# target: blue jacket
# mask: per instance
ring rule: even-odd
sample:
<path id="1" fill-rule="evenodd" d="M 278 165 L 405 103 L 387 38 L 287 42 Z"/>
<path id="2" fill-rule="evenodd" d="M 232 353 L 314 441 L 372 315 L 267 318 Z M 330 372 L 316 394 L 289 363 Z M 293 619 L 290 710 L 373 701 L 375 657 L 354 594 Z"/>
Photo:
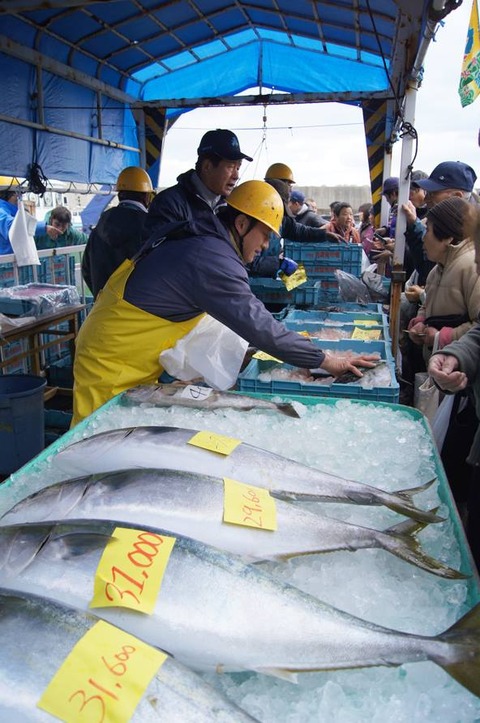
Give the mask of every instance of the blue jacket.
<path id="1" fill-rule="evenodd" d="M 18 206 L 2 199 L 0 199 L 0 255 L 10 254 L 14 253 L 9 238 L 9 232 L 18 210 Z M 35 234 L 42 234 L 46 232 L 46 223 L 44 222 L 37 223 Z"/>

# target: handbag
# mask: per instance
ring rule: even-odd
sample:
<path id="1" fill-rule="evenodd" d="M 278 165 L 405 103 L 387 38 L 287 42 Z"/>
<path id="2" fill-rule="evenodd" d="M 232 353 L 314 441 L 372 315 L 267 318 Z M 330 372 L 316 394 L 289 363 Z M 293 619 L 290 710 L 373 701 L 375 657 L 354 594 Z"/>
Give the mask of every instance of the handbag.
<path id="1" fill-rule="evenodd" d="M 427 372 L 419 372 L 415 374 L 414 385 L 414 407 L 423 413 L 427 418 L 430 424 L 432 424 L 441 400 L 441 392 Z M 439 332 L 436 332 L 432 352 L 433 353 L 438 350 L 439 338 Z"/>

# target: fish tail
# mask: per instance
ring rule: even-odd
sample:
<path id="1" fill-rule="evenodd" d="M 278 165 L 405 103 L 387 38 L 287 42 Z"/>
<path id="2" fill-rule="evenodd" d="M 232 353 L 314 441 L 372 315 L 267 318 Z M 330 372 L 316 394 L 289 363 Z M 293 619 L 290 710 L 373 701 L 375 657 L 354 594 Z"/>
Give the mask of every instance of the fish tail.
<path id="1" fill-rule="evenodd" d="M 408 520 L 383 531 L 378 537 L 378 542 L 381 547 L 398 557 L 428 572 L 447 579 L 464 579 L 468 576 L 459 571 L 445 565 L 440 561 L 432 557 L 425 553 L 417 539 L 415 538 L 415 534 L 425 527 L 427 523 L 414 520 Z M 429 511 L 435 513 L 437 509 Z"/>
<path id="2" fill-rule="evenodd" d="M 446 519 L 439 516 L 430 510 L 423 510 L 417 507 L 402 495 L 395 493 L 386 493 L 383 495 L 379 495 L 380 503 L 384 505 L 393 511 L 413 519 L 419 522 L 426 523 L 442 522 Z"/>
<path id="3" fill-rule="evenodd" d="M 295 418 L 300 418 L 301 416 L 295 407 L 293 403 L 287 402 L 283 403 L 277 403 L 277 407 L 278 411 L 287 416 Z"/>
<path id="4" fill-rule="evenodd" d="M 450 628 L 435 639 L 447 643 L 453 647 L 452 655 L 448 656 L 454 658 L 453 663 L 446 660 L 446 656 L 432 654 L 432 660 L 450 674 L 453 678 L 476 696 L 480 697 L 480 604 L 477 605 Z"/>
<path id="5" fill-rule="evenodd" d="M 425 491 L 430 488 L 432 484 L 438 479 L 435 477 L 423 484 L 422 485 L 397 491 L 395 494 L 408 500 L 411 500 L 414 495 L 421 493 Z"/>

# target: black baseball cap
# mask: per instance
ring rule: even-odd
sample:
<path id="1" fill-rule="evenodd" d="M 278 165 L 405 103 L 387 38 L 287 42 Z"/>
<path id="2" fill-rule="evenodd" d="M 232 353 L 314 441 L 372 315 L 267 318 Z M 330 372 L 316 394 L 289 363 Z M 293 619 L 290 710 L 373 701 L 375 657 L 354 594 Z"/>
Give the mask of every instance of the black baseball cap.
<path id="1" fill-rule="evenodd" d="M 197 150 L 198 155 L 209 153 L 213 153 L 222 158 L 234 161 L 244 159 L 252 162 L 253 158 L 241 152 L 237 136 L 232 131 L 225 129 L 217 129 L 208 132 L 202 137 L 200 144 Z"/>

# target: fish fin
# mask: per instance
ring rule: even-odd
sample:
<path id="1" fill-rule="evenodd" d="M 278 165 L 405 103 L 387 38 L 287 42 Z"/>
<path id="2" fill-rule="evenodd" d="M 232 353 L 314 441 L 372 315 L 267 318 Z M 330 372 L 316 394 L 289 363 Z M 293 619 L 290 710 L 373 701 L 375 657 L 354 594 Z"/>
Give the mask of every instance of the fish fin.
<path id="1" fill-rule="evenodd" d="M 476 696 L 480 697 L 480 603 L 476 606 L 446 631 L 439 635 L 436 639 L 450 644 L 455 647 L 455 662 L 450 663 L 445 661 L 445 656 L 431 656 L 432 660 L 450 674 L 453 678 Z"/>
<path id="2" fill-rule="evenodd" d="M 406 499 L 410 500 L 415 495 L 423 492 L 430 488 L 437 478 L 435 477 L 422 485 L 418 486 L 397 491 L 395 494 Z"/>
<path id="3" fill-rule="evenodd" d="M 392 527 L 378 534 L 377 539 L 379 546 L 401 559 L 414 565 L 428 572 L 447 579 L 465 579 L 469 576 L 444 564 L 440 561 L 428 555 L 421 547 L 420 543 L 414 537 L 415 533 L 422 529 L 425 525 L 413 520 L 408 520 L 408 522 Z"/>
<path id="4" fill-rule="evenodd" d="M 300 418 L 301 416 L 299 412 L 294 403 L 287 402 L 283 403 L 279 403 L 276 405 L 279 412 L 287 416 L 295 418 Z"/>
<path id="5" fill-rule="evenodd" d="M 390 527 L 383 532 L 389 534 L 402 536 L 403 535 L 410 536 L 415 535 L 426 527 L 429 523 L 425 521 L 421 521 L 412 519 L 407 519 Z M 435 515 L 438 510 L 438 507 L 428 510 Z"/>
<path id="6" fill-rule="evenodd" d="M 297 673 L 286 669 L 278 668 L 254 668 L 255 672 L 267 675 L 296 684 L 298 683 L 298 677 Z"/>

